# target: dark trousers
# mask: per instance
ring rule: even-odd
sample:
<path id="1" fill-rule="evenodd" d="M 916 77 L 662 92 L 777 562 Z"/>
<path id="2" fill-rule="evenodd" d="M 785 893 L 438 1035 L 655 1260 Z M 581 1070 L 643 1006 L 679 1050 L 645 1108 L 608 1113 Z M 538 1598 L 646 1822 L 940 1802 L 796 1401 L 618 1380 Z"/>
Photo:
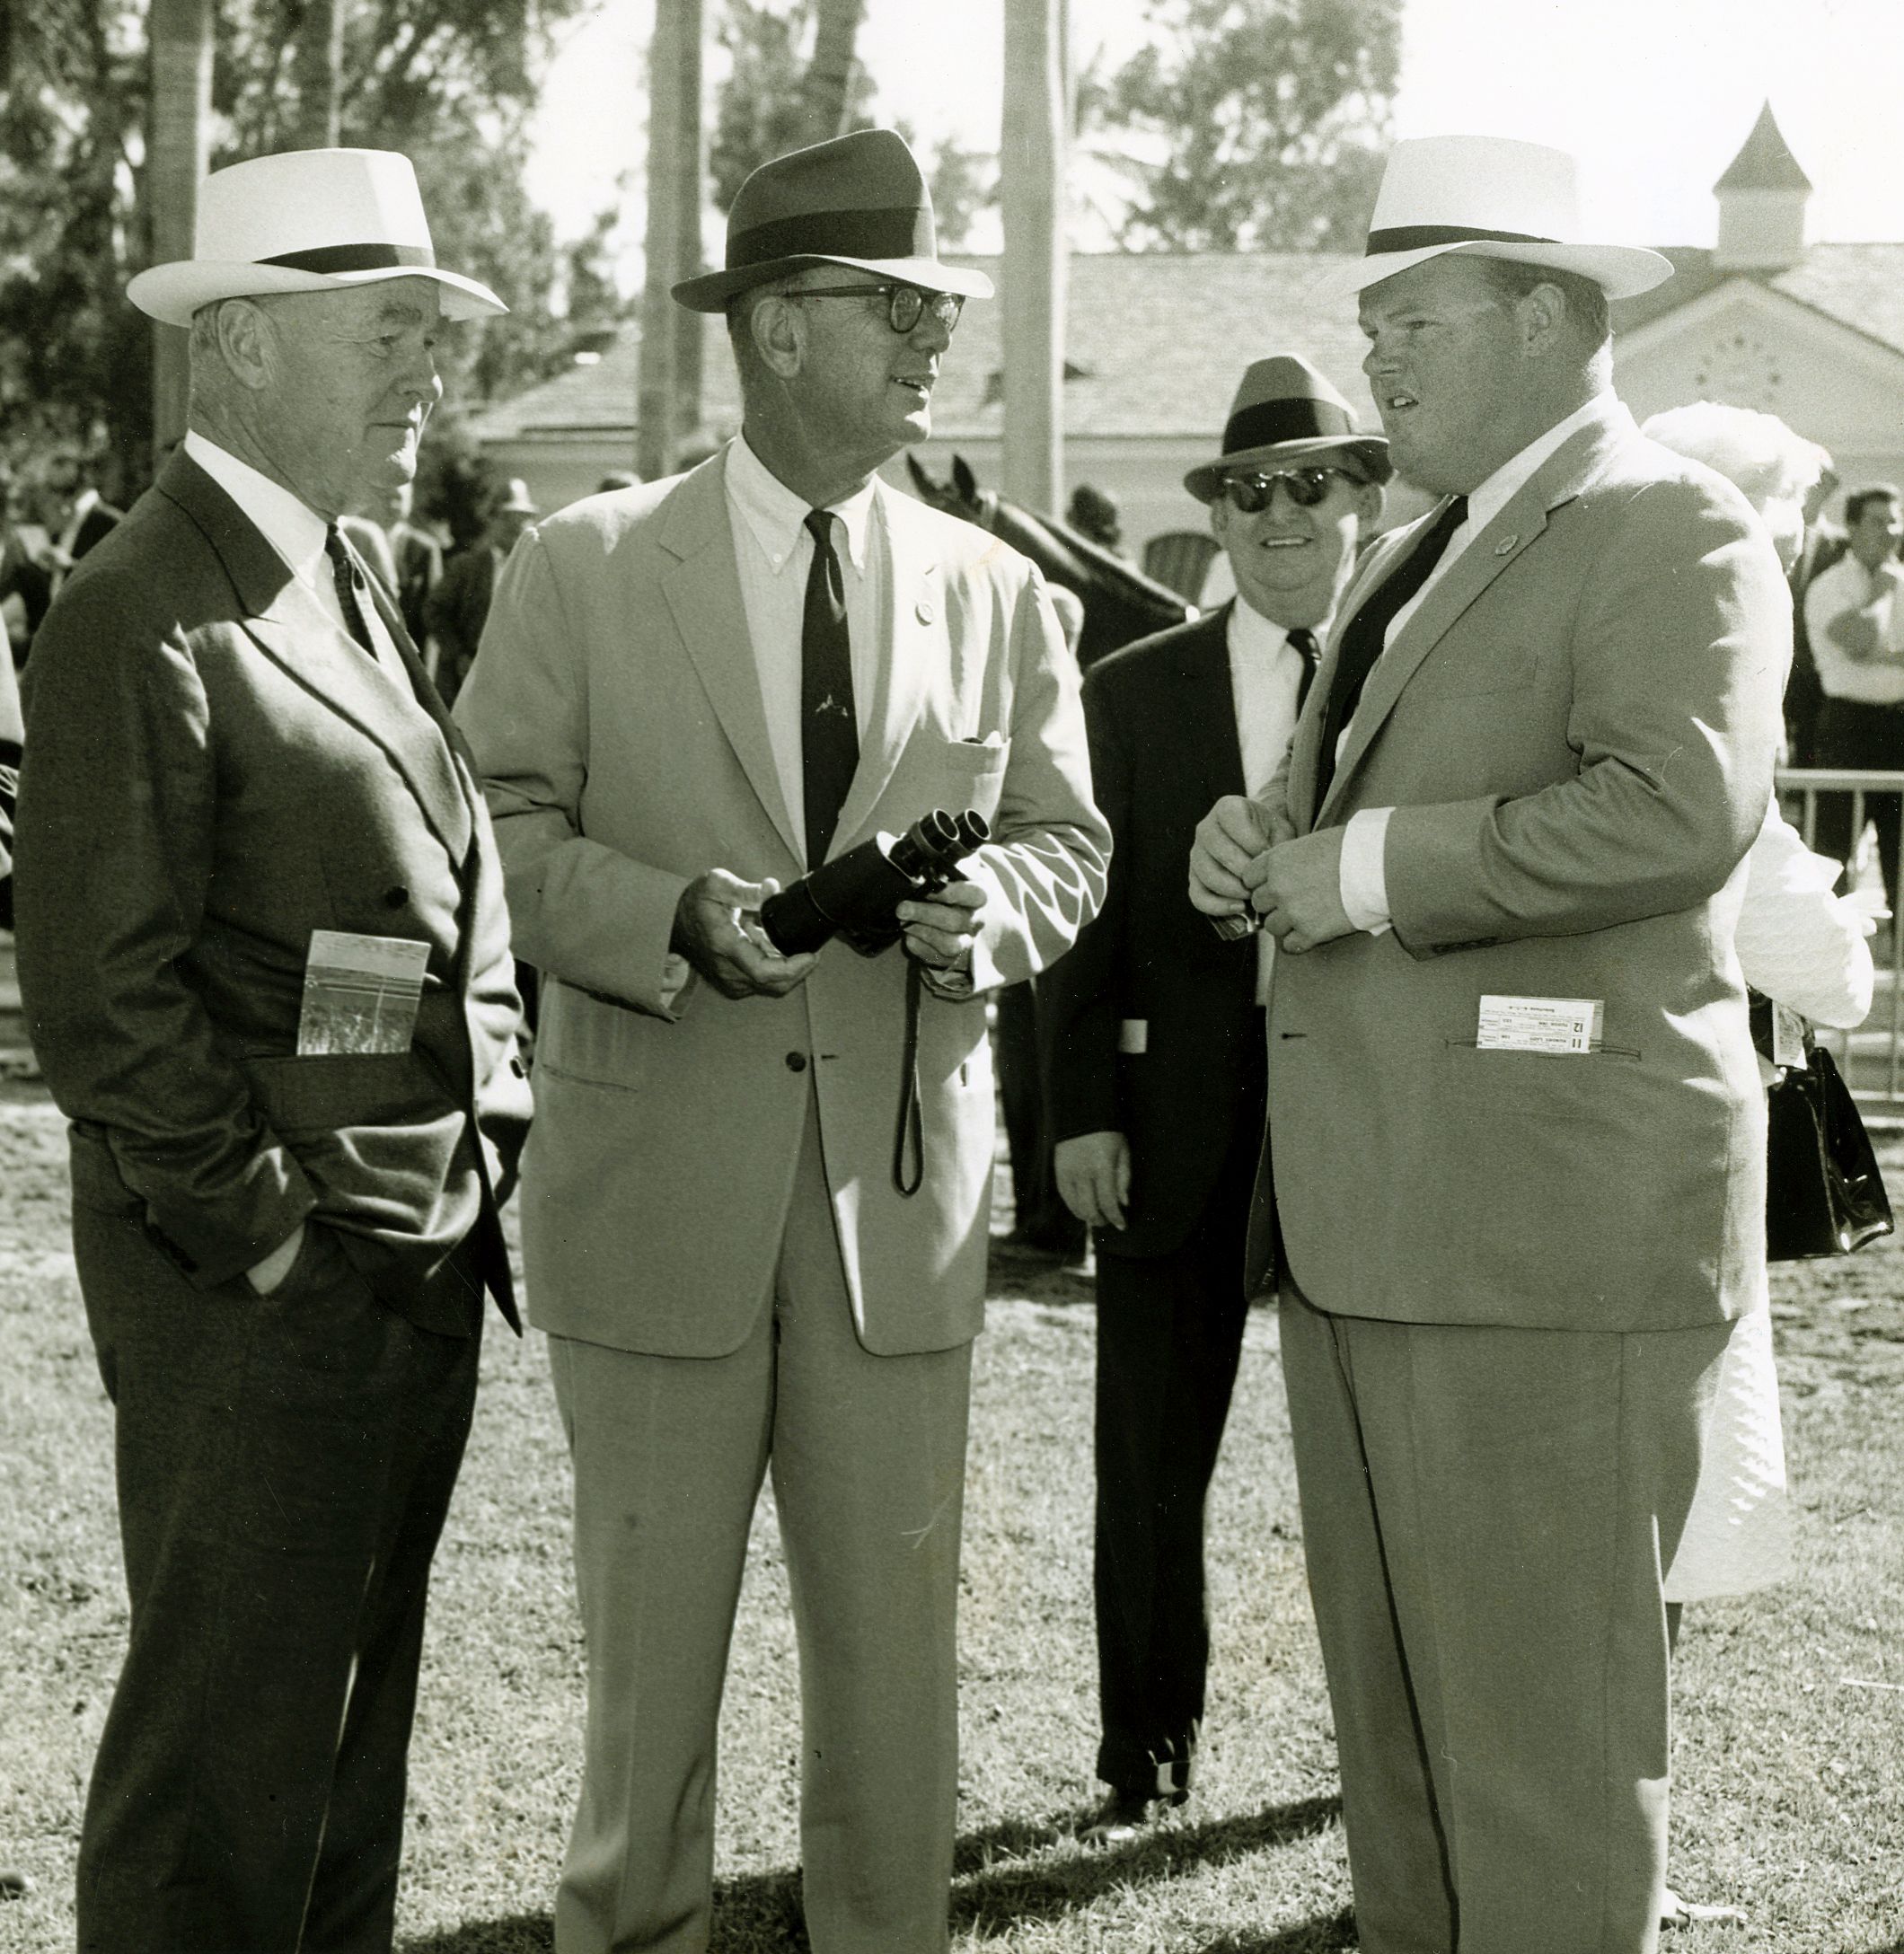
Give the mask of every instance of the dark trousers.
<path id="1" fill-rule="evenodd" d="M 427 1580 L 471 1422 L 480 1340 L 424 1331 L 376 1299 L 329 1231 L 315 1224 L 282 1289 L 260 1299 L 242 1277 L 207 1292 L 193 1289 L 149 1237 L 138 1214 L 75 1202 L 75 1255 L 101 1375 L 114 1405 L 121 1530 L 130 1604 L 130 1642 L 95 1761 L 79 1852 L 77 1907 L 81 1954 L 377 1954 L 390 1949 Z"/>
<path id="2" fill-rule="evenodd" d="M 1087 1230 L 1071 1214 L 1057 1191 L 1053 1164 L 1054 1144 L 1044 1083 L 1045 1064 L 1040 1044 L 1035 982 L 1025 981 L 1000 988 L 995 999 L 995 1053 L 1001 1109 L 1012 1178 L 1016 1237 L 1034 1245 L 1075 1254 L 1082 1252 Z"/>
<path id="3" fill-rule="evenodd" d="M 1816 766 L 1829 769 L 1904 769 L 1904 707 L 1870 705 L 1827 697 L 1816 721 Z M 1875 828 L 1888 905 L 1896 909 L 1900 819 L 1904 803 L 1896 793 L 1866 795 L 1865 814 Z M 1852 795 L 1848 792 L 1821 794 L 1819 797 L 1813 845 L 1819 852 L 1848 864 L 1858 837 L 1852 832 Z"/>
<path id="4" fill-rule="evenodd" d="M 1096 1514 L 1094 1572 L 1102 1729 L 1097 1774 L 1119 1791 L 1164 1793 L 1186 1789 L 1204 1705 L 1209 1637 L 1203 1554 L 1205 1504 L 1236 1377 L 1247 1305 L 1242 1291 L 1243 1250 L 1261 1119 L 1245 1119 L 1203 1214 L 1182 1246 L 1166 1255 L 1120 1257 L 1099 1233 L 1096 1399 Z"/>

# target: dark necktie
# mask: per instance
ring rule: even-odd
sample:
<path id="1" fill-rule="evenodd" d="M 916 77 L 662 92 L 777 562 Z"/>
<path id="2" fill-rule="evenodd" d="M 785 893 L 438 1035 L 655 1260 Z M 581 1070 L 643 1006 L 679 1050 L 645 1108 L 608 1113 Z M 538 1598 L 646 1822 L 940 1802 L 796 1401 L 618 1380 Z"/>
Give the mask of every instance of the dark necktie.
<path id="1" fill-rule="evenodd" d="M 1337 744 L 1353 713 L 1366 681 L 1382 652 L 1389 625 L 1397 614 L 1422 587 L 1441 557 L 1451 536 L 1467 515 L 1467 498 L 1457 495 L 1421 538 L 1413 551 L 1366 600 L 1344 629 L 1327 700 L 1318 760 L 1314 811 L 1318 812 L 1334 776 Z"/>
<path id="2" fill-rule="evenodd" d="M 337 524 L 328 524 L 323 546 L 331 564 L 336 591 L 346 628 L 357 645 L 375 660 L 377 655 L 363 609 L 365 592 L 361 572 Z"/>
<path id="3" fill-rule="evenodd" d="M 826 510 L 812 510 L 804 520 L 815 543 L 805 597 L 802 636 L 802 737 L 805 823 L 809 868 L 824 861 L 858 761 L 858 738 L 842 571 L 830 535 L 834 517 Z"/>
<path id="4" fill-rule="evenodd" d="M 1301 626 L 1287 629 L 1285 634 L 1286 643 L 1299 654 L 1302 663 L 1296 701 L 1296 710 L 1300 714 L 1314 676 L 1319 656 L 1319 646 L 1313 631 Z"/>

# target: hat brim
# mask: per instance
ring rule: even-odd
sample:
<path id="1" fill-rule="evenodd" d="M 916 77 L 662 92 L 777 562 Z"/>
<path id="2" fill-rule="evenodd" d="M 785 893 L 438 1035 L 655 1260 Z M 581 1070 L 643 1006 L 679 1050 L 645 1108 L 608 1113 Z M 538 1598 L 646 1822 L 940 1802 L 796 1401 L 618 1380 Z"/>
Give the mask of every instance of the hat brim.
<path id="1" fill-rule="evenodd" d="M 1183 480 L 1187 493 L 1206 505 L 1214 502 L 1222 493 L 1222 482 L 1228 475 L 1261 465 L 1278 464 L 1334 453 L 1352 456 L 1363 470 L 1371 485 L 1382 485 L 1394 474 L 1386 436 L 1304 437 L 1235 452 L 1192 470 Z"/>
<path id="2" fill-rule="evenodd" d="M 1634 296 L 1663 283 L 1675 270 L 1670 259 L 1644 247 L 1574 243 L 1504 243 L 1488 240 L 1437 244 L 1404 251 L 1374 254 L 1330 270 L 1316 281 L 1318 293 L 1338 295 L 1358 293 L 1437 256 L 1459 253 L 1538 265 L 1582 276 L 1600 285 L 1610 301 Z"/>
<path id="3" fill-rule="evenodd" d="M 982 272 L 945 263 L 934 259 L 909 258 L 877 260 L 825 254 L 795 254 L 750 266 L 710 272 L 672 286 L 672 297 L 687 309 L 703 312 L 722 312 L 734 297 L 775 278 L 819 265 L 837 265 L 935 292 L 946 292 L 970 298 L 991 298 L 995 292 L 991 280 Z"/>
<path id="4" fill-rule="evenodd" d="M 506 313 L 509 308 L 488 287 L 462 275 L 433 267 L 405 266 L 331 273 L 321 273 L 247 262 L 183 260 L 157 265 L 137 274 L 128 285 L 128 296 L 137 307 L 162 322 L 189 328 L 193 314 L 204 305 L 229 298 L 341 290 L 405 277 L 428 278 L 443 288 L 442 311 L 445 319 L 463 320 Z"/>

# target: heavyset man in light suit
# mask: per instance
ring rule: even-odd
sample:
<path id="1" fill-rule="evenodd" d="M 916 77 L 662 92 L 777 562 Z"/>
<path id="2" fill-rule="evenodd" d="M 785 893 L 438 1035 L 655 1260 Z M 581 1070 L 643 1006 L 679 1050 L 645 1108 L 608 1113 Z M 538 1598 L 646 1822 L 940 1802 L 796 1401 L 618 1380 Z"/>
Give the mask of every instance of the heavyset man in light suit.
<path id="1" fill-rule="evenodd" d="M 90 1954 L 373 1954 L 389 1949 L 428 1570 L 471 1421 L 486 1288 L 513 1327 L 516 1317 L 498 1215 L 528 1116 L 501 873 L 474 773 L 394 609 L 338 535 L 340 514 L 409 477 L 439 385 L 432 352 L 442 321 L 504 309 L 482 286 L 436 268 L 412 169 L 399 154 L 338 149 L 263 157 L 214 174 L 200 189 L 194 258 L 142 272 L 130 295 L 150 314 L 191 331 L 190 430 L 156 483 L 64 585 L 34 647 L 16 867 L 19 970 L 27 1022 L 55 1099 L 71 1120 L 75 1259 L 115 1424 L 131 1638 L 96 1760 L 78 1856 L 78 1942 Z M 394 996 L 368 1036 L 338 1035 L 356 992 L 326 992 L 323 931 L 415 973 L 413 1023 Z"/>
<path id="2" fill-rule="evenodd" d="M 1106 832 L 1089 798 L 1083 723 L 1057 622 L 1031 565 L 981 532 L 888 490 L 873 471 L 930 428 L 930 393 L 964 296 L 990 294 L 982 276 L 938 263 L 926 185 L 901 139 L 876 129 L 791 154 L 755 172 L 731 210 L 725 268 L 676 288 L 690 307 L 726 311 L 743 383 L 744 434 L 685 477 L 590 498 L 529 530 L 507 565 L 458 716 L 480 757 L 507 872 L 517 950 L 546 976 L 537 1063 L 540 1113 L 523 1196 L 532 1318 L 545 1329 L 575 1468 L 577 1564 L 590 1678 L 585 1780 L 555 1914 L 560 1954 L 708 1947 L 716 1721 L 750 1518 L 771 1465 L 802 1660 L 804 1901 L 815 1954 L 933 1954 L 945 1947 L 956 1784 L 954 1628 L 971 1343 L 982 1323 L 994 1117 L 982 992 L 1042 970 L 1067 947 L 1102 897 Z M 994 835 L 941 899 L 901 904 L 905 942 L 868 959 L 836 940 L 812 955 L 778 956 L 753 919 L 772 887 L 936 807 L 985 815 Z M 909 1079 L 921 1122 L 901 1156 Z"/>
<path id="3" fill-rule="evenodd" d="M 1730 484 L 1643 441 L 1610 390 L 1604 300 L 1657 284 L 1670 268 L 1647 251 L 1580 242 L 1571 158 L 1540 145 L 1449 136 L 1399 145 L 1388 163 L 1358 286 L 1371 385 L 1398 474 L 1449 500 L 1371 551 L 1342 605 L 1279 792 L 1215 806 L 1193 852 L 1194 900 L 1215 915 L 1252 907 L 1280 941 L 1268 1024 L 1268 1143 L 1250 1275 L 1259 1280 L 1278 1231 L 1283 1344 L 1310 1580 L 1335 1717 L 1360 1944 L 1373 1954 L 1647 1954 L 1659 1930 L 1668 1787 L 1667 1638 L 1661 1588 L 1697 1480 L 1704 1414 L 1731 1325 L 1761 1280 L 1765 1132 L 1733 933 L 1745 854 L 1765 815 L 1790 638 L 1788 599 L 1770 541 Z"/>

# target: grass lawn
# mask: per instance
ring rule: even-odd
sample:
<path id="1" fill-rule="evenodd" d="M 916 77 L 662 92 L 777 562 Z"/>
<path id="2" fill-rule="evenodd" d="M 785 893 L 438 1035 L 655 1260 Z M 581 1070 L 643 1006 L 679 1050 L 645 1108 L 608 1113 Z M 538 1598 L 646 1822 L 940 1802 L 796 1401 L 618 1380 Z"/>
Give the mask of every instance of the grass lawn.
<path id="1" fill-rule="evenodd" d="M 1327 1709 L 1308 1607 L 1273 1317 L 1254 1317 L 1210 1524 L 1217 1651 L 1200 1792 L 1169 1826 L 1126 1851 L 1087 1855 L 1065 1834 L 1094 1796 L 1095 1710 L 1089 1572 L 1090 1305 L 1084 1281 L 999 1263 L 976 1369 L 962 1622 L 964 1752 L 955 1945 L 1051 1954 L 1298 1954 L 1354 1947 Z M 1743 1906 L 1747 1930 L 1698 1929 L 1691 1944 L 1811 1954 L 1904 1954 L 1904 1257 L 1892 1246 L 1778 1273 L 1774 1286 L 1803 1571 L 1784 1589 L 1689 1610 L 1680 1659 L 1673 1877 L 1682 1892 Z M 550 1947 L 548 1908 L 575 1787 L 582 1681 L 567 1545 L 568 1479 L 541 1347 L 490 1335 L 476 1430 L 436 1576 L 398 1939 L 409 1954 L 523 1954 Z M 72 1946 L 70 1882 L 84 1780 L 124 1636 L 109 1427 L 66 1248 L 63 1132 L 42 1093 L 11 1087 L 0 1110 L 0 1860 L 31 1877 L 31 1897 L 0 1906 L 0 1950 L 51 1954 Z M 803 1950 L 796 1897 L 796 1677 L 780 1549 L 766 1501 L 755 1527 L 725 1710 L 715 1947 L 726 1954 Z M 1904 1146 L 1886 1154 L 1892 1185 L 1904 1195 Z"/>

